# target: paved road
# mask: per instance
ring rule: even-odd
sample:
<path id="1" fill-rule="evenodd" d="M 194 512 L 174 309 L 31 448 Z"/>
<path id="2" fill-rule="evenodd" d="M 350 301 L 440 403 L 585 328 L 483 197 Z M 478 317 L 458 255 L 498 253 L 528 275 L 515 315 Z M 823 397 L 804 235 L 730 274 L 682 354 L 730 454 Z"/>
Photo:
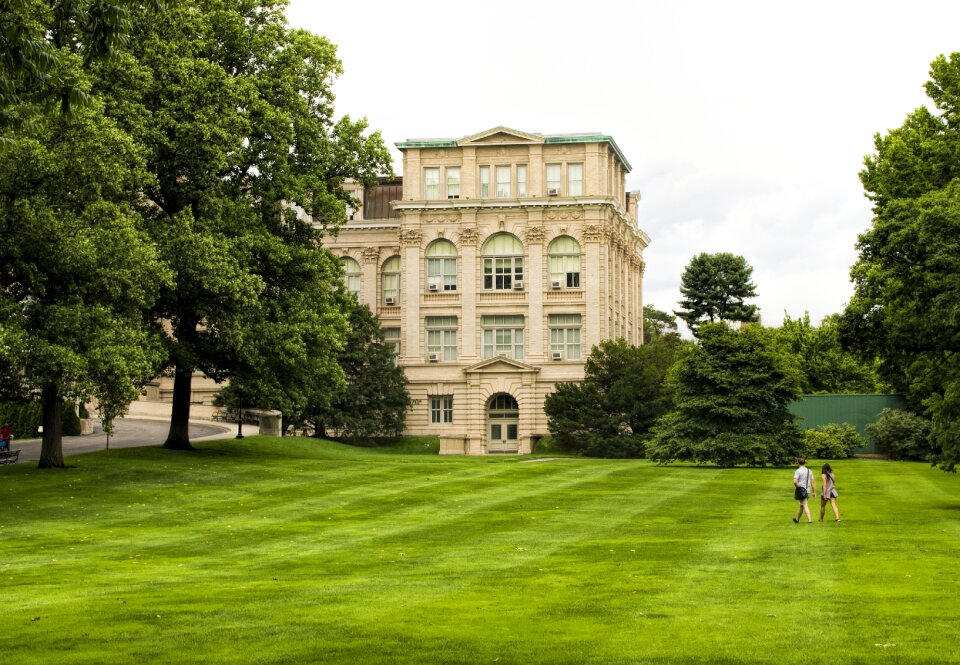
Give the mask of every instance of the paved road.
<path id="1" fill-rule="evenodd" d="M 161 445 L 166 438 L 169 428 L 169 421 L 160 419 L 125 418 L 115 421 L 114 435 L 110 437 L 109 446 L 113 448 Z M 94 434 L 82 436 L 63 436 L 63 453 L 65 457 L 105 449 L 107 442 L 107 438 L 98 421 L 94 421 Z M 236 426 L 228 423 L 214 423 L 206 422 L 191 422 L 189 426 L 191 441 L 198 441 L 232 437 L 236 435 Z M 19 440 L 14 439 L 10 448 L 21 450 L 19 462 L 38 461 L 41 445 L 40 439 Z M 256 426 L 248 426 L 247 429 L 254 429 L 250 434 L 256 434 Z"/>

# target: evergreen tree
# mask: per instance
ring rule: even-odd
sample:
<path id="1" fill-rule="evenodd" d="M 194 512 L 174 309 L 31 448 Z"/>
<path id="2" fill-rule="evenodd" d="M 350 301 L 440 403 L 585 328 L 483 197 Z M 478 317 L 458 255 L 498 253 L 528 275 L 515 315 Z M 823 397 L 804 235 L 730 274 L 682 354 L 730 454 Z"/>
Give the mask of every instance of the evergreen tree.
<path id="1" fill-rule="evenodd" d="M 673 312 L 686 322 L 691 331 L 695 334 L 699 325 L 704 322 L 741 321 L 751 321 L 757 317 L 758 306 L 745 304 L 747 299 L 756 297 L 756 288 L 751 279 L 753 270 L 744 257 L 726 253 L 709 254 L 702 253 L 693 257 L 682 275 L 680 291 L 685 298 L 679 302 L 682 310 Z"/>
<path id="2" fill-rule="evenodd" d="M 763 329 L 753 326 L 737 331 L 722 323 L 701 325 L 697 347 L 681 359 L 672 370 L 669 379 L 674 392 L 675 410 L 658 421 L 648 448 L 649 458 L 664 464 L 676 460 L 700 463 L 713 462 L 719 466 L 785 464 L 802 451 L 800 431 L 787 407 L 799 394 L 797 372 L 787 357 L 779 353 Z"/>

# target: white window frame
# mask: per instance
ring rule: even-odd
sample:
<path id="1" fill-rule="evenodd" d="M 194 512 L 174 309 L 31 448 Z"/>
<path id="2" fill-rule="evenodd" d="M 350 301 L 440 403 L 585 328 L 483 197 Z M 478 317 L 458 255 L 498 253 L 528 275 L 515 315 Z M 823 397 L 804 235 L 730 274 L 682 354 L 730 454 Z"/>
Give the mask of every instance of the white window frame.
<path id="1" fill-rule="evenodd" d="M 501 355 L 521 361 L 524 357 L 524 333 L 525 317 L 521 315 L 489 315 L 481 317 L 481 323 L 483 339 L 483 358 L 487 359 Z"/>
<path id="2" fill-rule="evenodd" d="M 583 178 L 583 163 L 569 163 L 566 165 L 567 179 L 567 183 L 566 196 L 582 196 L 584 183 Z"/>
<path id="3" fill-rule="evenodd" d="M 479 188 L 479 198 L 489 198 L 490 194 L 490 165 L 479 166 L 479 176 L 478 180 Z"/>
<path id="4" fill-rule="evenodd" d="M 344 256 L 341 259 L 344 271 L 344 283 L 346 291 L 359 298 L 361 282 L 361 267 L 359 263 L 351 257 Z"/>
<path id="5" fill-rule="evenodd" d="M 510 198 L 512 189 L 511 187 L 512 173 L 511 165 L 495 165 L 495 186 L 496 198 Z"/>
<path id="6" fill-rule="evenodd" d="M 424 167 L 423 171 L 424 193 L 424 198 L 428 200 L 440 200 L 440 167 Z"/>
<path id="7" fill-rule="evenodd" d="M 426 268 L 427 290 L 431 283 L 437 283 L 441 291 L 457 291 L 457 263 L 456 246 L 448 240 L 437 240 L 427 247 L 426 254 Z M 453 248 L 453 254 L 441 254 L 431 255 L 431 251 L 435 251 L 440 247 L 448 246 Z"/>
<path id="8" fill-rule="evenodd" d="M 582 318 L 580 314 L 550 314 L 548 318 L 548 327 L 550 331 L 550 348 L 552 353 L 560 352 L 565 360 L 580 360 L 582 356 Z"/>
<path id="9" fill-rule="evenodd" d="M 430 420 L 431 424 L 448 424 L 453 423 L 453 395 L 429 395 L 430 405 Z"/>
<path id="10" fill-rule="evenodd" d="M 546 189 L 545 195 L 548 194 L 549 190 L 554 189 L 561 193 L 562 177 L 562 165 L 559 163 L 549 163 L 545 165 L 545 176 L 544 180 Z"/>
<path id="11" fill-rule="evenodd" d="M 426 350 L 428 354 L 437 353 L 442 361 L 456 361 L 458 357 L 457 339 L 458 333 L 458 321 L 456 316 L 426 316 L 424 327 L 426 334 Z"/>
<path id="12" fill-rule="evenodd" d="M 548 247 L 548 253 L 549 275 L 551 282 L 557 281 L 561 282 L 561 288 L 581 288 L 581 254 L 582 250 L 579 243 L 569 236 L 559 236 L 552 241 Z M 558 241 L 568 239 L 576 245 L 576 251 L 559 251 L 555 249 L 558 245 Z"/>
<path id="13" fill-rule="evenodd" d="M 461 171 L 460 167 L 447 167 L 444 172 L 445 180 L 445 189 L 447 199 L 460 199 Z"/>
<path id="14" fill-rule="evenodd" d="M 523 198 L 527 196 L 527 165 L 517 165 L 516 169 L 517 177 L 516 175 L 517 183 L 517 198 Z"/>
<path id="15" fill-rule="evenodd" d="M 395 299 L 395 304 L 399 304 L 400 300 L 400 285 L 401 265 L 399 256 L 392 256 L 382 263 L 381 274 L 381 302 L 386 306 L 386 300 L 391 297 Z"/>
<path id="16" fill-rule="evenodd" d="M 484 250 L 489 242 L 498 235 L 506 235 L 514 239 L 520 248 L 520 254 L 513 253 L 509 254 L 489 253 L 483 252 L 483 290 L 506 291 L 513 290 L 514 281 L 522 281 L 524 277 L 524 257 L 522 251 L 522 244 L 513 234 L 497 234 L 486 241 Z"/>

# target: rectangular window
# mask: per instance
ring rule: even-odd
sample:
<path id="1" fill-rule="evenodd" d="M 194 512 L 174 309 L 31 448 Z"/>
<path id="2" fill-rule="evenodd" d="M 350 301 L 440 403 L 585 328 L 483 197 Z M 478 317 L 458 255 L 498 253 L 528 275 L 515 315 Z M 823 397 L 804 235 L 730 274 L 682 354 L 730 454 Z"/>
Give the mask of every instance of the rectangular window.
<path id="1" fill-rule="evenodd" d="M 551 195 L 551 192 L 558 196 L 560 193 L 561 181 L 561 164 L 546 164 L 546 181 L 547 195 Z"/>
<path id="2" fill-rule="evenodd" d="M 446 194 L 448 199 L 460 199 L 460 167 L 449 167 L 445 169 L 446 187 Z"/>
<path id="3" fill-rule="evenodd" d="M 445 424 L 453 422 L 453 396 L 430 396 L 430 418 L 432 424 Z"/>
<path id="4" fill-rule="evenodd" d="M 501 258 L 487 258 L 483 259 L 484 273 L 484 289 L 491 290 L 511 290 L 515 281 L 523 281 L 523 257 L 503 257 Z"/>
<path id="5" fill-rule="evenodd" d="M 509 198 L 511 195 L 511 166 L 496 166 L 496 198 Z"/>
<path id="6" fill-rule="evenodd" d="M 517 165 L 517 198 L 523 198 L 527 196 L 527 169 L 526 165 Z"/>
<path id="7" fill-rule="evenodd" d="M 581 196 L 583 193 L 583 165 L 578 163 L 567 164 L 567 196 Z"/>
<path id="8" fill-rule="evenodd" d="M 567 314 L 565 315 L 549 315 L 551 353 L 561 353 L 563 358 L 571 360 L 579 360 L 581 356 L 581 314 Z"/>
<path id="9" fill-rule="evenodd" d="M 393 350 L 395 363 L 400 353 L 400 328 L 383 328 L 384 340 L 385 345 Z"/>
<path id="10" fill-rule="evenodd" d="M 424 197 L 429 200 L 440 199 L 440 168 L 424 168 Z"/>
<path id="11" fill-rule="evenodd" d="M 481 166 L 479 172 L 480 198 L 488 198 L 490 189 L 490 166 Z"/>
<path id="12" fill-rule="evenodd" d="M 484 358 L 490 358 L 500 355 L 515 359 L 523 359 L 524 325 L 524 315 L 494 315 L 482 317 L 483 339 L 483 352 Z"/>
<path id="13" fill-rule="evenodd" d="M 427 316 L 425 322 L 425 326 L 427 333 L 426 345 L 428 354 L 437 354 L 442 361 L 457 361 L 457 329 L 458 325 L 456 316 L 431 317 Z"/>

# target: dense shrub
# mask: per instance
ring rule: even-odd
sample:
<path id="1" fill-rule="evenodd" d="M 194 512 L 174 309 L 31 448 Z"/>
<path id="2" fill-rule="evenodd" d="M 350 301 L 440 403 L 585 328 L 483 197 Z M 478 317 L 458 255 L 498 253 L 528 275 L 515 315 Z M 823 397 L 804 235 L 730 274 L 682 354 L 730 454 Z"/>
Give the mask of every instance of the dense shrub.
<path id="1" fill-rule="evenodd" d="M 0 423 L 10 423 L 15 439 L 30 439 L 39 437 L 39 429 L 42 423 L 42 402 L 37 399 L 22 403 L 11 402 L 0 405 Z M 61 423 L 63 436 L 75 436 L 81 434 L 81 425 L 73 404 L 65 401 L 62 406 Z"/>
<path id="2" fill-rule="evenodd" d="M 866 442 L 859 434 L 854 426 L 847 423 L 841 424 L 830 424 L 803 431 L 803 442 L 806 457 L 831 460 L 850 458 L 856 449 L 864 447 Z"/>
<path id="3" fill-rule="evenodd" d="M 936 452 L 930 442 L 932 424 L 929 420 L 908 411 L 885 409 L 879 415 L 876 422 L 866 427 L 868 437 L 880 452 L 885 453 L 893 460 L 929 460 Z"/>

